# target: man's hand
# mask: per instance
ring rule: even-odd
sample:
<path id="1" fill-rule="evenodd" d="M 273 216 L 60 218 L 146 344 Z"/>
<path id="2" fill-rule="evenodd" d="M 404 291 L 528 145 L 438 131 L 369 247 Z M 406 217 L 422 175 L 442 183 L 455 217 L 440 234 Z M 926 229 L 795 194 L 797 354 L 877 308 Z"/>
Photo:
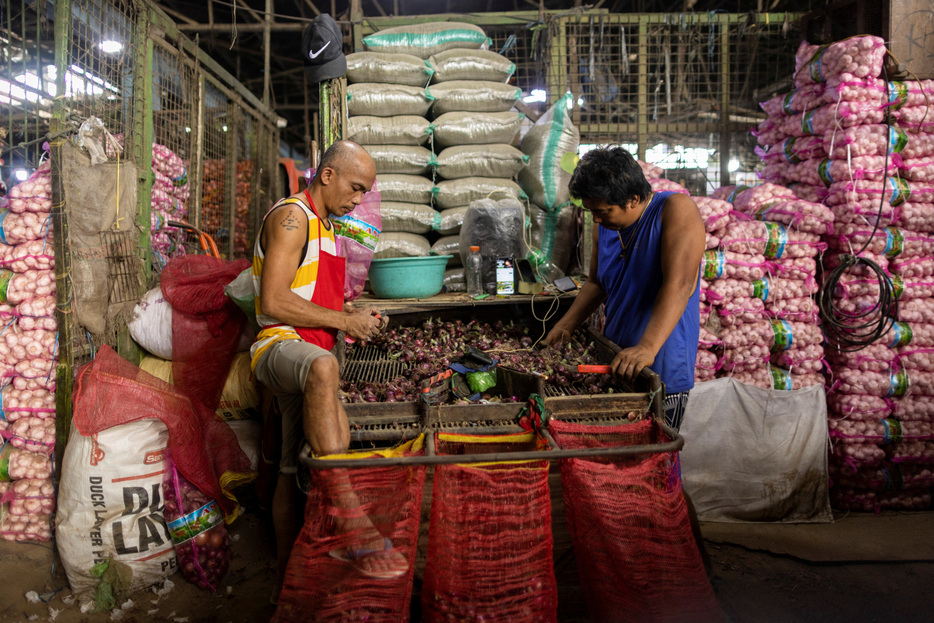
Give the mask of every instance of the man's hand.
<path id="1" fill-rule="evenodd" d="M 623 349 L 616 355 L 610 365 L 611 372 L 618 377 L 632 384 L 643 369 L 652 365 L 655 360 L 655 356 L 646 348 L 637 345 L 632 347 Z"/>
<path id="2" fill-rule="evenodd" d="M 373 339 L 388 323 L 388 317 L 381 317 L 378 308 L 371 306 L 364 309 L 358 309 L 351 307 L 348 311 L 348 305 L 346 303 L 344 309 L 348 314 L 345 332 L 353 338 L 358 339 Z"/>
<path id="3" fill-rule="evenodd" d="M 570 342 L 572 334 L 572 330 L 564 325 L 559 321 L 549 332 L 542 341 L 545 346 L 558 345 L 563 343 Z"/>

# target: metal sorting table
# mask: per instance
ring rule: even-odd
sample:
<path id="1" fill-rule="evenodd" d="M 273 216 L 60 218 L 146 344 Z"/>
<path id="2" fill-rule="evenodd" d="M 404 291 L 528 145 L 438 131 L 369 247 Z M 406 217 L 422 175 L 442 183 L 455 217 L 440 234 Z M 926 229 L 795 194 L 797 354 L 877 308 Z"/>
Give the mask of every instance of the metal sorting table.
<path id="1" fill-rule="evenodd" d="M 307 444 L 300 455 L 301 464 L 314 469 L 376 467 L 403 465 L 461 464 L 504 461 L 552 460 L 572 458 L 614 458 L 677 451 L 683 447 L 684 439 L 664 422 L 664 403 L 665 389 L 657 374 L 646 368 L 628 391 L 604 394 L 566 395 L 560 387 L 548 384 L 542 376 L 499 367 L 507 372 L 497 383 L 503 394 L 520 396 L 521 402 L 458 405 L 428 404 L 423 401 L 360 403 L 345 404 L 353 441 L 385 445 L 399 443 L 426 433 L 425 452 L 420 455 L 386 458 L 332 459 L 311 457 Z M 517 418 L 533 392 L 541 396 L 551 419 L 600 426 L 630 424 L 627 413 L 649 414 L 657 424 L 653 431 L 653 444 L 568 449 L 560 447 L 543 426 L 541 433 L 548 443 L 548 450 L 442 455 L 435 453 L 434 432 L 480 435 L 498 435 L 524 432 Z M 442 314 L 444 319 L 511 320 L 535 326 L 542 323 L 529 309 L 523 309 L 523 302 L 512 299 L 482 306 L 467 298 L 467 304 L 452 307 L 444 304 L 416 310 L 408 308 L 386 308 L 393 323 L 410 326 Z M 373 347 L 366 347 L 344 362 L 341 376 L 368 381 L 385 381 L 404 373 L 406 365 Z M 577 337 L 594 344 L 598 360 L 609 363 L 619 348 L 588 324 Z"/>

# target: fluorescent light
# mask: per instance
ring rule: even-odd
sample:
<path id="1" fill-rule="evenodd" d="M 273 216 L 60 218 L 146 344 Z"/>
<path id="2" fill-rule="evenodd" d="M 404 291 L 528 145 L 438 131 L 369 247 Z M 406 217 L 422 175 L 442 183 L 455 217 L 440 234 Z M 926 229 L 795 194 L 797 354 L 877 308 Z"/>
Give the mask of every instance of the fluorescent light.
<path id="1" fill-rule="evenodd" d="M 540 102 L 546 102 L 546 91 L 539 89 L 532 90 L 530 95 L 523 98 L 523 102 L 527 103 Z"/>
<path id="2" fill-rule="evenodd" d="M 17 169 L 13 172 L 13 176 L 19 181 L 21 182 L 28 179 L 28 173 L 25 169 L 19 168 L 21 169 Z"/>
<path id="3" fill-rule="evenodd" d="M 740 162 L 736 159 L 730 159 L 728 165 L 728 170 L 731 172 L 735 172 L 739 170 L 740 166 Z"/>
<path id="4" fill-rule="evenodd" d="M 105 40 L 100 43 L 99 47 L 101 51 L 107 54 L 115 54 L 121 52 L 123 48 L 123 44 L 118 41 L 114 40 Z"/>

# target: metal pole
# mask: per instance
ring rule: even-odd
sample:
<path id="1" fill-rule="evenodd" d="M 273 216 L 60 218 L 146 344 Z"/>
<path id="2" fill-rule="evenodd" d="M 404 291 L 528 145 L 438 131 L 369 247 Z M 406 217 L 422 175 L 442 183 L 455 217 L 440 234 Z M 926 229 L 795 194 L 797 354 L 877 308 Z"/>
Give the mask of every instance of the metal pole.
<path id="1" fill-rule="evenodd" d="M 638 28 L 637 59 L 638 64 L 637 125 L 637 138 L 639 158 L 645 161 L 648 147 L 648 40 L 648 23 L 644 15 L 640 15 Z"/>
<path id="2" fill-rule="evenodd" d="M 73 333 L 74 305 L 70 278 L 71 268 L 71 259 L 62 171 L 62 149 L 65 139 L 61 134 L 65 126 L 67 112 L 64 97 L 66 83 L 65 76 L 69 66 L 69 46 L 71 34 L 71 0 L 62 0 L 54 3 L 55 17 L 55 36 L 56 96 L 53 106 L 53 117 L 50 124 L 50 134 L 56 138 L 50 140 L 52 172 L 51 222 L 54 238 L 53 242 L 56 260 L 55 272 L 56 292 L 56 317 L 59 345 L 59 360 L 56 372 L 56 431 L 55 460 L 56 470 L 60 472 L 61 460 L 70 430 L 72 411 L 72 391 L 74 376 L 74 358 Z"/>
<path id="3" fill-rule="evenodd" d="M 271 47 L 271 29 L 273 21 L 272 16 L 274 11 L 273 0 L 265 0 L 266 12 L 264 18 L 264 74 L 263 105 L 270 106 L 270 93 L 271 67 L 270 63 Z"/>
<path id="4" fill-rule="evenodd" d="M 720 48 L 720 145 L 719 149 L 720 163 L 720 186 L 730 185 L 730 173 L 729 168 L 731 135 L 728 130 L 729 118 L 730 95 L 732 86 L 730 78 L 730 62 L 729 15 L 721 14 L 719 20 L 720 34 L 719 38 Z"/>

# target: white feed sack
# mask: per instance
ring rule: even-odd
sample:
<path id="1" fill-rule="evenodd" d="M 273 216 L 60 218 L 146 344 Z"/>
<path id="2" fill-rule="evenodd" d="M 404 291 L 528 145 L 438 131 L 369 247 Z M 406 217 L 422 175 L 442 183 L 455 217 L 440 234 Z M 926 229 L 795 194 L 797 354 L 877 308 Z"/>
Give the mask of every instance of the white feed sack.
<path id="1" fill-rule="evenodd" d="M 512 144 L 519 133 L 524 115 L 516 111 L 507 111 L 494 113 L 454 111 L 442 114 L 431 123 L 431 129 L 436 149 L 447 147 L 474 144 Z"/>
<path id="2" fill-rule="evenodd" d="M 573 96 L 569 93 L 560 98 L 527 132 L 521 142 L 521 150 L 530 157 L 528 166 L 519 172 L 519 183 L 528 194 L 531 202 L 549 211 L 569 202 L 568 184 L 572 175 L 562 167 L 561 161 L 565 154 L 576 154 L 579 146 L 580 138 L 579 130 L 572 123 L 569 112 Z"/>
<path id="3" fill-rule="evenodd" d="M 376 182 L 380 193 L 381 200 L 385 202 L 399 202 L 425 204 L 431 204 L 435 193 L 435 185 L 429 178 L 418 175 L 396 174 L 383 174 L 378 177 Z"/>
<path id="4" fill-rule="evenodd" d="M 376 52 L 358 52 L 346 55 L 347 69 L 346 75 L 348 84 L 361 83 L 386 83 L 422 87 L 427 85 L 434 71 L 426 60 L 417 57 L 409 54 Z"/>
<path id="5" fill-rule="evenodd" d="M 434 255 L 454 255 L 448 262 L 447 267 L 452 268 L 462 266 L 460 254 L 460 235 L 452 235 L 450 236 L 442 236 L 431 246 L 431 253 Z"/>
<path id="6" fill-rule="evenodd" d="M 440 211 L 440 221 L 437 229 L 438 233 L 444 236 L 458 234 L 462 225 L 464 218 L 469 206 L 462 206 L 460 207 L 450 208 Z"/>
<path id="7" fill-rule="evenodd" d="M 476 80 L 498 82 L 507 82 L 516 70 L 516 64 L 500 54 L 487 50 L 452 49 L 433 55 L 427 61 L 433 72 L 432 81 L 436 83 L 457 80 Z"/>
<path id="8" fill-rule="evenodd" d="M 422 235 L 404 232 L 383 232 L 379 237 L 373 258 L 378 259 L 409 257 L 423 257 L 429 254 L 431 246 L 427 239 Z"/>
<path id="9" fill-rule="evenodd" d="M 428 173 L 434 162 L 434 156 L 430 149 L 420 146 L 396 145 L 362 145 L 375 162 L 377 175 L 384 174 L 398 174 L 421 175 Z"/>
<path id="10" fill-rule="evenodd" d="M 438 208 L 442 210 L 449 208 L 468 206 L 475 200 L 489 198 L 497 199 L 511 196 L 523 202 L 529 198 L 517 183 L 509 179 L 474 177 L 446 180 L 438 182 L 435 203 Z"/>
<path id="11" fill-rule="evenodd" d="M 430 123 L 424 117 L 415 115 L 401 115 L 389 117 L 380 117 L 369 115 L 361 115 L 348 118 L 346 139 L 361 144 L 425 145 L 431 136 Z"/>
<path id="12" fill-rule="evenodd" d="M 431 56 L 452 48 L 478 49 L 488 47 L 490 40 L 482 29 L 476 25 L 452 21 L 405 25 L 383 29 L 363 38 L 362 42 L 366 50 L 371 51 L 410 54 L 426 60 Z"/>
<path id="13" fill-rule="evenodd" d="M 418 87 L 403 85 L 375 83 L 358 83 L 347 86 L 347 103 L 348 115 L 353 116 L 368 115 L 385 117 L 403 115 L 425 116 L 432 105 L 432 98 L 427 89 Z"/>
<path id="14" fill-rule="evenodd" d="M 455 179 L 467 177 L 511 178 L 527 165 L 529 158 L 518 149 L 509 145 L 499 144 L 483 144 L 479 145 L 466 145 L 449 147 L 440 152 L 437 156 L 435 165 L 437 174 L 444 179 Z"/>
<path id="15" fill-rule="evenodd" d="M 129 566 L 132 571 L 130 591 L 143 589 L 174 573 L 177 566 L 174 547 L 165 524 L 162 491 L 165 451 L 168 444 L 168 431 L 161 421 L 152 419 L 116 426 L 89 437 L 83 437 L 73 423 L 64 455 L 58 501 L 56 535 L 58 550 L 72 590 L 77 594 L 92 590 L 100 580 L 90 575 L 91 566 L 110 557 Z"/>
<path id="16" fill-rule="evenodd" d="M 510 110 L 520 100 L 522 90 L 517 87 L 502 83 L 489 81 L 478 81 L 458 80 L 431 85 L 427 90 L 433 101 L 431 109 L 433 115 L 437 117 L 445 113 L 455 111 L 478 112 L 502 112 Z"/>
<path id="17" fill-rule="evenodd" d="M 410 203 L 381 201 L 380 208 L 380 214 L 382 222 L 382 232 L 408 232 L 418 234 L 423 234 L 433 230 L 440 224 L 440 213 L 428 205 Z"/>

